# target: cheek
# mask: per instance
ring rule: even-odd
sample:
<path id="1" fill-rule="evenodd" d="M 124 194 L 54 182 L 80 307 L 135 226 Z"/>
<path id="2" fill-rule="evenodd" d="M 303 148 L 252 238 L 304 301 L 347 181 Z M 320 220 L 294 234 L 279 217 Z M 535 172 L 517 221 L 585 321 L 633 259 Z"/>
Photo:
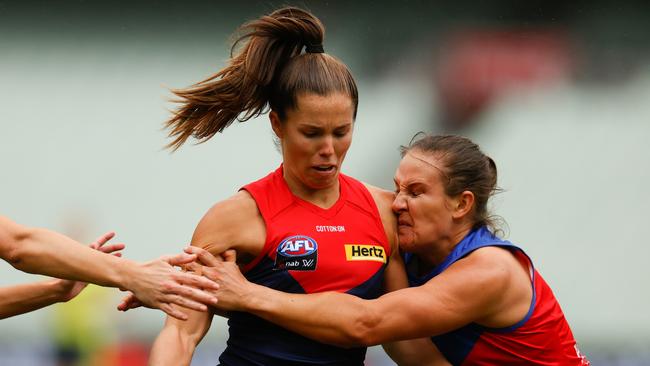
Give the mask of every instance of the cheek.
<path id="1" fill-rule="evenodd" d="M 424 202 L 418 202 L 420 203 L 410 205 L 409 212 L 413 220 L 414 228 L 416 231 L 422 234 L 429 233 L 433 231 L 437 231 L 438 228 L 444 220 L 444 216 L 436 205 L 427 204 Z"/>
<path id="2" fill-rule="evenodd" d="M 342 156 L 344 156 L 347 152 L 351 145 L 352 139 L 350 134 L 349 136 L 342 139 L 338 141 L 335 145 L 335 149 L 337 153 L 337 155 Z"/>
<path id="3" fill-rule="evenodd" d="M 308 141 L 301 141 L 301 139 L 296 138 L 289 142 L 284 145 L 284 149 L 288 152 L 292 159 L 292 160 L 297 161 L 303 160 L 304 158 L 310 154 L 310 145 Z"/>

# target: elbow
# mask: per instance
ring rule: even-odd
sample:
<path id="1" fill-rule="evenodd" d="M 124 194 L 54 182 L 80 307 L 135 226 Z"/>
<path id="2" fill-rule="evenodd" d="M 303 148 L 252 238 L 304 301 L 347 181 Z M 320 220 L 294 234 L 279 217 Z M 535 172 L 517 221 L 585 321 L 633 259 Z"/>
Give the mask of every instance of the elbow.
<path id="1" fill-rule="evenodd" d="M 374 311 L 366 308 L 360 311 L 358 316 L 347 326 L 346 331 L 347 347 L 367 347 L 379 344 L 380 343 L 379 336 L 377 329 L 381 321 L 381 316 Z"/>
<path id="2" fill-rule="evenodd" d="M 3 258 L 10 264 L 17 269 L 21 269 L 24 263 L 31 254 L 29 252 L 29 246 L 24 244 L 33 236 L 33 231 L 29 229 L 21 229 L 23 228 L 10 232 L 7 240 L 8 242 L 3 251 Z"/>

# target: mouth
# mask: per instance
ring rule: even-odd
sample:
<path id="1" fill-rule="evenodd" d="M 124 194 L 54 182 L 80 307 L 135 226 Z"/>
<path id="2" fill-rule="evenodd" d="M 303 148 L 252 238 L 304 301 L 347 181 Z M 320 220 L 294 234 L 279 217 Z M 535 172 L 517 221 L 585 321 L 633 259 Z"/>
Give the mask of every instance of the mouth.
<path id="1" fill-rule="evenodd" d="M 410 222 L 407 221 L 409 220 L 399 218 L 398 221 L 398 226 L 402 227 L 405 226 L 411 226 Z"/>
<path id="2" fill-rule="evenodd" d="M 335 171 L 336 167 L 335 165 L 326 164 L 324 165 L 317 165 L 313 166 L 314 169 L 319 172 L 324 173 L 330 173 L 334 171 Z"/>

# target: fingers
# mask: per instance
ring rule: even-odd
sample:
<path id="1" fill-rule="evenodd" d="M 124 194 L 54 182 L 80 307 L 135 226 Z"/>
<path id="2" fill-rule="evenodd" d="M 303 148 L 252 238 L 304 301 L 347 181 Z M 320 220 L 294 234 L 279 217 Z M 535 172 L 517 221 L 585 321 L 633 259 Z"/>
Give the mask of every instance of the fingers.
<path id="1" fill-rule="evenodd" d="M 205 277 L 196 274 L 181 272 L 179 272 L 174 275 L 174 279 L 181 285 L 187 285 L 192 287 L 199 288 L 211 289 L 215 290 L 219 289 L 219 285 L 215 282 Z M 202 268 L 197 268 L 198 264 L 191 264 L 190 267 L 197 269 L 202 270 Z"/>
<path id="2" fill-rule="evenodd" d="M 125 245 L 121 243 L 117 244 L 111 244 L 102 246 L 96 249 L 104 253 L 111 253 L 125 249 Z"/>
<path id="3" fill-rule="evenodd" d="M 179 266 L 185 264 L 190 263 L 196 260 L 198 256 L 191 254 L 185 253 L 181 253 L 173 256 L 164 256 L 160 258 L 162 260 L 168 263 L 173 266 Z"/>
<path id="4" fill-rule="evenodd" d="M 216 257 L 206 250 L 204 249 L 193 246 L 185 248 L 185 252 L 189 254 L 196 254 L 197 258 L 200 263 L 206 266 L 215 266 L 224 261 L 220 258 Z"/>
<path id="5" fill-rule="evenodd" d="M 115 236 L 115 233 L 111 231 L 104 234 L 98 238 L 92 243 L 89 245 L 91 248 L 96 249 L 101 247 L 107 242 Z"/>
<path id="6" fill-rule="evenodd" d="M 170 316 L 180 320 L 187 320 L 187 315 L 169 304 L 161 304 L 160 309 Z"/>
<path id="7" fill-rule="evenodd" d="M 221 254 L 221 257 L 227 262 L 236 262 L 236 250 L 232 249 L 230 249 Z"/>
<path id="8" fill-rule="evenodd" d="M 183 296 L 173 295 L 168 298 L 169 303 L 175 304 L 191 310 L 199 311 L 204 312 L 208 309 L 206 305 L 200 302 L 195 301 L 189 298 L 190 295 L 187 293 Z M 211 304 L 216 304 L 217 299 L 206 294 L 202 297 L 205 299 L 211 298 L 213 300 L 210 300 Z M 199 296 L 195 294 L 191 296 Z M 202 291 L 198 291 L 199 293 Z"/>
<path id="9" fill-rule="evenodd" d="M 129 293 L 128 295 L 123 298 L 117 308 L 121 311 L 125 311 L 129 309 L 137 307 L 142 305 L 138 299 L 137 299 L 133 293 Z"/>
<path id="10" fill-rule="evenodd" d="M 183 268 L 185 271 L 192 272 L 200 276 L 202 274 L 204 266 L 201 265 L 195 262 L 193 262 L 183 265 Z"/>

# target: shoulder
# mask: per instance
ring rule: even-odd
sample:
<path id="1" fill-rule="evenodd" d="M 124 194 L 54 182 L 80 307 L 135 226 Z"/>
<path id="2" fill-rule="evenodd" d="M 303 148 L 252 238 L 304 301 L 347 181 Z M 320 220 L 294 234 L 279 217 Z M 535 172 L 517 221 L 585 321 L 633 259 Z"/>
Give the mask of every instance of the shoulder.
<path id="1" fill-rule="evenodd" d="M 241 190 L 232 196 L 215 204 L 209 209 L 205 215 L 206 218 L 217 216 L 221 217 L 222 216 L 229 216 L 232 214 L 241 214 L 245 215 L 257 212 L 256 203 L 250 193 L 244 190 Z"/>
<path id="2" fill-rule="evenodd" d="M 508 256 L 512 256 L 507 250 L 496 247 L 486 247 L 478 249 L 454 263 L 441 273 L 431 279 L 424 285 L 415 288 L 421 288 L 422 293 L 427 293 L 434 299 L 439 300 L 445 309 L 450 309 L 449 318 L 457 317 L 457 323 L 454 327 L 462 326 L 471 322 L 481 322 L 485 319 L 500 313 L 503 309 L 503 298 L 509 290 L 510 276 L 512 272 Z"/>
<path id="3" fill-rule="evenodd" d="M 503 287 L 507 285 L 514 270 L 516 270 L 518 263 L 513 254 L 507 249 L 496 246 L 487 246 L 475 250 L 469 254 L 464 258 L 453 264 L 450 268 L 457 266 L 458 268 L 471 269 L 471 274 L 480 274 L 479 279 L 484 282 L 489 283 L 493 286 Z"/>
<path id="4" fill-rule="evenodd" d="M 206 249 L 216 255 L 228 249 L 235 249 L 249 251 L 251 247 L 264 246 L 265 229 L 263 220 L 257 208 L 256 202 L 248 192 L 243 190 L 230 197 L 213 205 L 202 218 L 197 226 L 192 239 L 192 244 Z"/>
<path id="5" fill-rule="evenodd" d="M 243 219 L 250 218 L 256 215 L 257 211 L 256 203 L 249 193 L 245 191 L 239 191 L 234 195 L 213 205 L 205 214 L 199 223 L 199 228 L 203 228 L 210 229 L 214 226 L 223 226 L 224 223 L 229 224 L 236 223 Z"/>
<path id="6" fill-rule="evenodd" d="M 384 224 L 387 234 L 392 234 L 396 227 L 397 223 L 396 217 L 392 210 L 392 206 L 395 196 L 393 192 L 363 183 L 371 195 L 377 207 L 381 219 Z"/>
<path id="7" fill-rule="evenodd" d="M 526 266 L 522 264 L 512 252 L 505 248 L 491 246 L 478 249 L 457 263 L 459 267 L 464 273 L 464 279 L 470 286 L 483 293 L 477 297 L 483 300 L 481 316 L 477 317 L 476 322 L 489 327 L 499 328 L 509 326 L 522 319 L 529 310 L 533 292 L 530 273 Z"/>
<path id="8" fill-rule="evenodd" d="M 382 212 L 393 213 L 391 208 L 395 195 L 393 192 L 380 188 L 361 182 L 364 186 L 369 192 L 374 200 L 381 214 Z"/>
<path id="9" fill-rule="evenodd" d="M 498 307 L 505 295 L 512 291 L 513 280 L 520 274 L 521 266 L 509 250 L 494 246 L 488 246 L 476 250 L 453 264 L 434 279 L 445 281 L 454 286 L 467 292 L 466 296 L 471 296 L 479 300 L 485 313 L 489 313 L 491 308 Z"/>
<path id="10" fill-rule="evenodd" d="M 377 207 L 384 229 L 386 235 L 389 241 L 391 248 L 391 252 L 397 255 L 399 255 L 397 235 L 397 219 L 392 209 L 392 204 L 395 197 L 393 192 L 383 189 L 364 183 L 363 184 L 371 195 Z"/>

